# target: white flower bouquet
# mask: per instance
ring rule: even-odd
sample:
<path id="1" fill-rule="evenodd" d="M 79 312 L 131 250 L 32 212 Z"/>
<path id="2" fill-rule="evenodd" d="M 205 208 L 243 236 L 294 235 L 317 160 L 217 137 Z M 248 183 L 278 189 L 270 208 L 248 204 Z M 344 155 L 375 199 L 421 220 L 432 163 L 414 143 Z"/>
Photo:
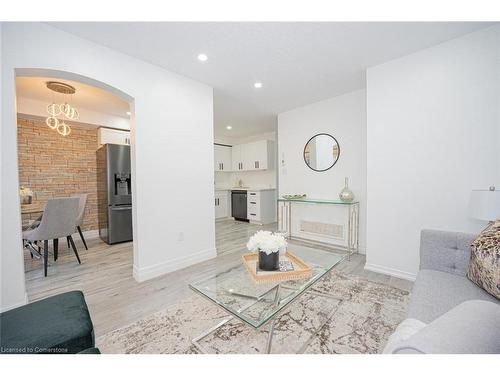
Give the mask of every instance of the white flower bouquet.
<path id="1" fill-rule="evenodd" d="M 279 233 L 273 233 L 269 231 L 263 231 L 261 230 L 254 234 L 249 240 L 247 244 L 247 248 L 249 251 L 256 252 L 258 251 L 266 253 L 268 255 L 272 253 L 278 253 L 278 252 L 282 254 L 286 252 L 287 242 L 283 235 Z"/>

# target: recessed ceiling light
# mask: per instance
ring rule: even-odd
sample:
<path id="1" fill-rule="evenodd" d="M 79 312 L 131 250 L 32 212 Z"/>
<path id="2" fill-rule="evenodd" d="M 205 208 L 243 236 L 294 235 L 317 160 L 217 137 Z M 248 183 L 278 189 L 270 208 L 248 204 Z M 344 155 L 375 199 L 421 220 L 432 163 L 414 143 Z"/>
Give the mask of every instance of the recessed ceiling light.
<path id="1" fill-rule="evenodd" d="M 255 82 L 254 85 L 255 88 L 262 88 L 262 86 L 263 86 L 261 82 Z"/>
<path id="2" fill-rule="evenodd" d="M 198 60 L 199 60 L 203 62 L 207 61 L 208 60 L 208 56 L 205 54 L 201 53 L 197 55 Z"/>
<path id="3" fill-rule="evenodd" d="M 228 130 L 231 130 L 232 128 L 232 126 L 228 126 L 230 125 L 226 126 L 227 131 Z"/>
<path id="4" fill-rule="evenodd" d="M 132 112 L 128 111 L 125 113 L 129 116 L 132 114 L 130 113 Z"/>

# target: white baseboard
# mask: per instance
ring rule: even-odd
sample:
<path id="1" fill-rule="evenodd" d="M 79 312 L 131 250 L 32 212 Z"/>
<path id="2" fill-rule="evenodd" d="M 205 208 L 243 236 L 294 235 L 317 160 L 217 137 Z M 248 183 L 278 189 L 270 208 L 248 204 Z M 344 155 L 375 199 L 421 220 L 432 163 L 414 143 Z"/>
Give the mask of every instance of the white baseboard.
<path id="1" fill-rule="evenodd" d="M 407 280 L 411 281 L 415 281 L 416 277 L 416 274 L 411 273 L 388 267 L 374 264 L 366 263 L 364 269 L 367 270 L 387 275 Z"/>
<path id="2" fill-rule="evenodd" d="M 18 302 L 6 307 L 1 308 L 0 311 L 2 313 L 9 310 L 22 306 L 26 305 L 28 302 L 28 296 L 26 292 L 25 291 L 24 300 L 25 301 L 22 301 Z"/>
<path id="3" fill-rule="evenodd" d="M 140 268 L 135 265 L 133 267 L 133 276 L 137 282 L 142 282 L 189 266 L 200 262 L 214 258 L 216 255 L 216 248 L 210 248 L 212 249 L 203 250 L 196 253 L 181 257 L 158 264 Z"/>

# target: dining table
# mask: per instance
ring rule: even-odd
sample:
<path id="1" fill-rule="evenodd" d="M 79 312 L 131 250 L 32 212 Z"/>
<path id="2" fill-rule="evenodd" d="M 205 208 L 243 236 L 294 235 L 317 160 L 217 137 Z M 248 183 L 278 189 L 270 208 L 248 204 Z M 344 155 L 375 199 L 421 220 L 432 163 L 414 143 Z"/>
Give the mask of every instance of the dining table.
<path id="1" fill-rule="evenodd" d="M 43 213 L 45 206 L 46 205 L 40 202 L 35 202 L 37 203 L 25 204 L 21 204 L 21 214 L 23 215 L 27 215 L 38 214 Z"/>
<path id="2" fill-rule="evenodd" d="M 23 220 L 23 230 L 30 230 L 33 223 L 32 215 L 37 215 L 35 220 L 39 218 L 43 213 L 46 204 L 39 202 L 28 204 L 21 204 L 21 216 Z M 36 259 L 41 259 L 42 255 L 39 248 L 35 247 L 36 246 L 32 243 L 25 242 L 23 247 L 27 248 Z M 27 218 L 26 226 L 24 223 L 24 218 L 28 217 Z"/>

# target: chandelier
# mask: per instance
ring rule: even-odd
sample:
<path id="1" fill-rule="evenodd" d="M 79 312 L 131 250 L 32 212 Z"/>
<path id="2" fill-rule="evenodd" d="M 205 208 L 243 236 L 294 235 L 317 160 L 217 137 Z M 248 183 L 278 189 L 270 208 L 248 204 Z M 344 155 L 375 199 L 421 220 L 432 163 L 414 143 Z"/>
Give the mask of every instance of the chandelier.
<path id="1" fill-rule="evenodd" d="M 70 120 L 74 121 L 78 119 L 79 114 L 76 108 L 70 105 L 66 99 L 67 95 L 73 95 L 75 94 L 76 90 L 73 86 L 64 83 L 52 81 L 46 82 L 47 88 L 57 93 L 62 94 L 64 100 L 62 104 L 55 103 L 55 100 L 47 106 L 47 111 L 49 115 L 46 119 L 46 123 L 49 128 L 55 130 L 64 137 L 71 133 L 71 127 L 64 120 Z M 71 102 L 71 96 L 70 97 Z"/>

